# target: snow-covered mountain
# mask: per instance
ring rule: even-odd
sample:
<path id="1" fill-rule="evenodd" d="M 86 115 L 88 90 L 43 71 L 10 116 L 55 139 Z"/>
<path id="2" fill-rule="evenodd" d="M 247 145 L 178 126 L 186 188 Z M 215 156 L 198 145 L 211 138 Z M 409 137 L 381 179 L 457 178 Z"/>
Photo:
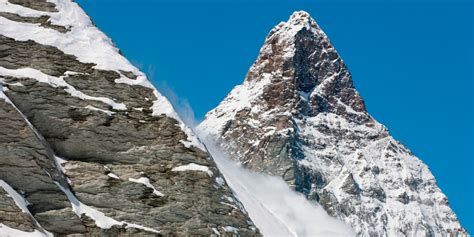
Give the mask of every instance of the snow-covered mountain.
<path id="1" fill-rule="evenodd" d="M 181 121 L 168 101 L 151 84 L 143 73 L 129 63 L 114 46 L 110 39 L 97 29 L 81 8 L 71 0 L 0 0 L 0 236 L 60 236 L 77 234 L 87 236 L 212 236 L 239 234 L 243 236 L 261 236 L 227 185 L 209 154 L 190 129 Z"/>
<path id="2" fill-rule="evenodd" d="M 323 206 L 328 213 L 350 224 L 359 236 L 467 236 L 449 205 L 447 198 L 437 186 L 435 179 L 426 165 L 392 137 L 386 128 L 369 115 L 361 97 L 354 87 L 349 71 L 323 31 L 306 12 L 295 12 L 287 22 L 283 22 L 274 27 L 268 35 L 257 59 L 250 69 L 243 84 L 235 87 L 218 106 L 207 114 L 205 120 L 198 126 L 198 130 L 215 141 L 223 149 L 249 169 L 282 177 L 292 187 Z"/>

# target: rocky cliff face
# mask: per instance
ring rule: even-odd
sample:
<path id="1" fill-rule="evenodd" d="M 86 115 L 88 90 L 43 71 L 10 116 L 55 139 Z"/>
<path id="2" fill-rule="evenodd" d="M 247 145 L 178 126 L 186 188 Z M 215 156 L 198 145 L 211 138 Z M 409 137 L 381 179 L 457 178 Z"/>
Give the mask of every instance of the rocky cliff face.
<path id="1" fill-rule="evenodd" d="M 325 34 L 306 12 L 295 12 L 289 20 L 274 27 L 267 37 L 256 61 L 251 67 L 243 84 L 234 88 L 218 107 L 208 113 L 198 129 L 216 141 L 222 148 L 250 169 L 280 176 L 290 185 L 310 199 L 319 202 L 328 213 L 350 224 L 359 236 L 462 236 L 467 235 L 449 206 L 446 196 L 442 193 L 427 166 L 401 144 L 392 138 L 386 128 L 368 114 L 363 101 L 353 85 L 350 73 Z"/>
<path id="2" fill-rule="evenodd" d="M 144 74 L 131 65 L 119 52 L 107 37 L 95 27 L 77 4 L 69 0 L 0 0 L 0 235 L 28 236 L 70 235 L 74 234 L 115 236 L 140 235 L 154 236 L 159 235 L 226 235 L 259 236 L 258 232 L 218 171 L 215 164 L 191 130 L 183 124 L 167 100 L 156 91 Z"/>

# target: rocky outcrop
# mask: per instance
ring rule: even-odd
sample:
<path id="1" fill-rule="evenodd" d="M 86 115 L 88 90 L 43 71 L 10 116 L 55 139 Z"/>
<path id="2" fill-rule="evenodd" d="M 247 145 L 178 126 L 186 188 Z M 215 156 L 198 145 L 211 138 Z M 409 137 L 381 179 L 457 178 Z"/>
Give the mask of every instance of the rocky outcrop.
<path id="1" fill-rule="evenodd" d="M 54 163 L 48 156 L 48 151 L 22 116 L 13 105 L 0 97 L 0 117 L 2 122 L 0 125 L 0 158 L 0 179 L 13 187 L 17 187 L 17 191 L 23 194 L 30 204 L 29 208 L 34 215 L 35 219 L 39 221 L 47 228 L 56 233 L 65 234 L 63 225 L 53 224 L 53 220 L 62 220 L 68 224 L 68 228 L 80 231 L 86 231 L 80 220 L 74 213 L 66 196 L 54 182 L 59 182 L 66 183 L 64 176 L 58 172 Z M 28 231 L 33 230 L 34 224 L 25 213 L 18 212 L 19 208 L 15 206 L 12 199 L 1 202 L 8 207 L 5 211 L 10 211 L 17 210 L 15 215 L 5 213 L 0 216 L 0 222 L 8 226 L 22 230 Z"/>
<path id="2" fill-rule="evenodd" d="M 246 213 L 223 180 L 219 171 L 208 153 L 189 128 L 180 120 L 167 100 L 156 91 L 145 76 L 128 62 L 111 43 L 109 39 L 93 25 L 77 4 L 68 0 L 41 1 L 33 0 L 2 0 L 0 12 L 0 152 L 0 179 L 9 185 L 28 203 L 29 216 L 19 210 L 17 205 L 0 189 L 0 224 L 26 232 L 39 231 L 45 235 L 66 235 L 73 234 L 96 235 L 197 236 L 223 235 L 260 236 Z"/>
<path id="3" fill-rule="evenodd" d="M 393 139 L 386 128 L 369 115 L 361 97 L 354 87 L 348 69 L 322 30 L 306 12 L 295 12 L 288 21 L 275 26 L 268 35 L 257 59 L 250 69 L 243 84 L 235 87 L 217 107 L 208 113 L 198 129 L 219 144 L 221 148 L 250 169 L 282 177 L 292 187 L 323 206 L 328 213 L 350 224 L 359 236 L 463 236 L 467 234 L 450 208 L 446 197 L 437 186 L 436 181 L 426 165 L 401 144 Z"/>

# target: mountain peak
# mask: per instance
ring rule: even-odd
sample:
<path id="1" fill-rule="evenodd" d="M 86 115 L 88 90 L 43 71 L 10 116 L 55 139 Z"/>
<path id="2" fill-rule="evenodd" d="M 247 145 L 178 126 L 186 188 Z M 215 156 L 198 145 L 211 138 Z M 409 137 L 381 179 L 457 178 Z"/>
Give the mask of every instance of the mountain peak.
<path id="1" fill-rule="evenodd" d="M 256 84 L 260 85 L 253 88 L 261 88 L 262 92 L 254 92 L 261 94 L 263 100 L 272 108 L 283 108 L 287 110 L 294 110 L 298 113 L 308 115 L 314 115 L 321 112 L 332 112 L 344 116 L 349 115 L 360 121 L 368 121 L 370 117 L 365 114 L 365 105 L 352 83 L 352 78 L 346 66 L 325 34 L 307 12 L 299 11 L 292 14 L 287 22 L 283 22 L 274 27 L 267 37 L 257 59 L 247 74 L 246 81 L 249 85 Z"/>
<path id="2" fill-rule="evenodd" d="M 449 206 L 446 197 L 436 185 L 434 178 L 426 165 L 392 137 L 384 126 L 373 119 L 365 109 L 364 102 L 352 83 L 352 77 L 347 67 L 325 34 L 307 12 L 295 12 L 288 20 L 277 25 L 268 35 L 256 61 L 251 67 L 243 84 L 235 87 L 229 95 L 214 109 L 207 114 L 205 120 L 197 127 L 201 133 L 217 143 L 219 147 L 248 168 L 260 172 L 280 176 L 293 188 L 324 207 L 328 213 L 351 224 L 358 236 L 467 236 Z"/>
<path id="3" fill-rule="evenodd" d="M 310 15 L 310 14 L 304 11 L 295 11 L 289 18 L 286 22 L 281 22 L 272 29 L 268 35 L 267 40 L 271 38 L 274 34 L 278 32 L 279 37 L 286 38 L 291 38 L 295 37 L 297 33 L 304 29 L 312 32 L 316 34 L 324 34 L 320 29 L 318 25 L 314 19 Z"/>
<path id="4" fill-rule="evenodd" d="M 309 13 L 303 10 L 298 10 L 300 11 L 295 11 L 290 17 L 289 19 L 292 20 L 302 19 L 305 20 L 312 20 L 312 19 Z"/>
<path id="5" fill-rule="evenodd" d="M 296 11 L 291 15 L 286 23 L 287 23 L 288 27 L 299 29 L 306 28 L 306 30 L 311 30 L 311 31 L 324 34 L 315 20 L 311 16 L 309 13 L 301 10 L 302 11 Z"/>

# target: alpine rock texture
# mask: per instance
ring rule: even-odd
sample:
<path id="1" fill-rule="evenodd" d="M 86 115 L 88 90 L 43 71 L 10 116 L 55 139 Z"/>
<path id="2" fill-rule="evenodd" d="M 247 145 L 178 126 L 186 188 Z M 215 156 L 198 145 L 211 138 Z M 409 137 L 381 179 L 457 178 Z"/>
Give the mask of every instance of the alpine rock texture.
<path id="1" fill-rule="evenodd" d="M 0 236 L 231 236 L 261 236 L 225 182 L 211 157 L 193 133 L 179 118 L 168 101 L 151 84 L 143 73 L 129 63 L 114 46 L 111 40 L 96 28 L 78 4 L 70 0 L 0 0 Z"/>
<path id="2" fill-rule="evenodd" d="M 358 236 L 467 236 L 467 232 L 463 229 L 449 205 L 447 198 L 437 186 L 435 179 L 426 165 L 392 137 L 386 128 L 369 115 L 361 97 L 354 87 L 349 71 L 325 34 L 307 12 L 300 11 L 293 14 L 288 21 L 275 26 L 268 35 L 257 59 L 250 69 L 243 84 L 235 87 L 218 106 L 207 114 L 205 120 L 197 127 L 200 132 L 217 143 L 219 147 L 250 169 L 282 177 L 286 182 L 309 199 L 319 202 L 329 214 L 350 224 Z"/>

